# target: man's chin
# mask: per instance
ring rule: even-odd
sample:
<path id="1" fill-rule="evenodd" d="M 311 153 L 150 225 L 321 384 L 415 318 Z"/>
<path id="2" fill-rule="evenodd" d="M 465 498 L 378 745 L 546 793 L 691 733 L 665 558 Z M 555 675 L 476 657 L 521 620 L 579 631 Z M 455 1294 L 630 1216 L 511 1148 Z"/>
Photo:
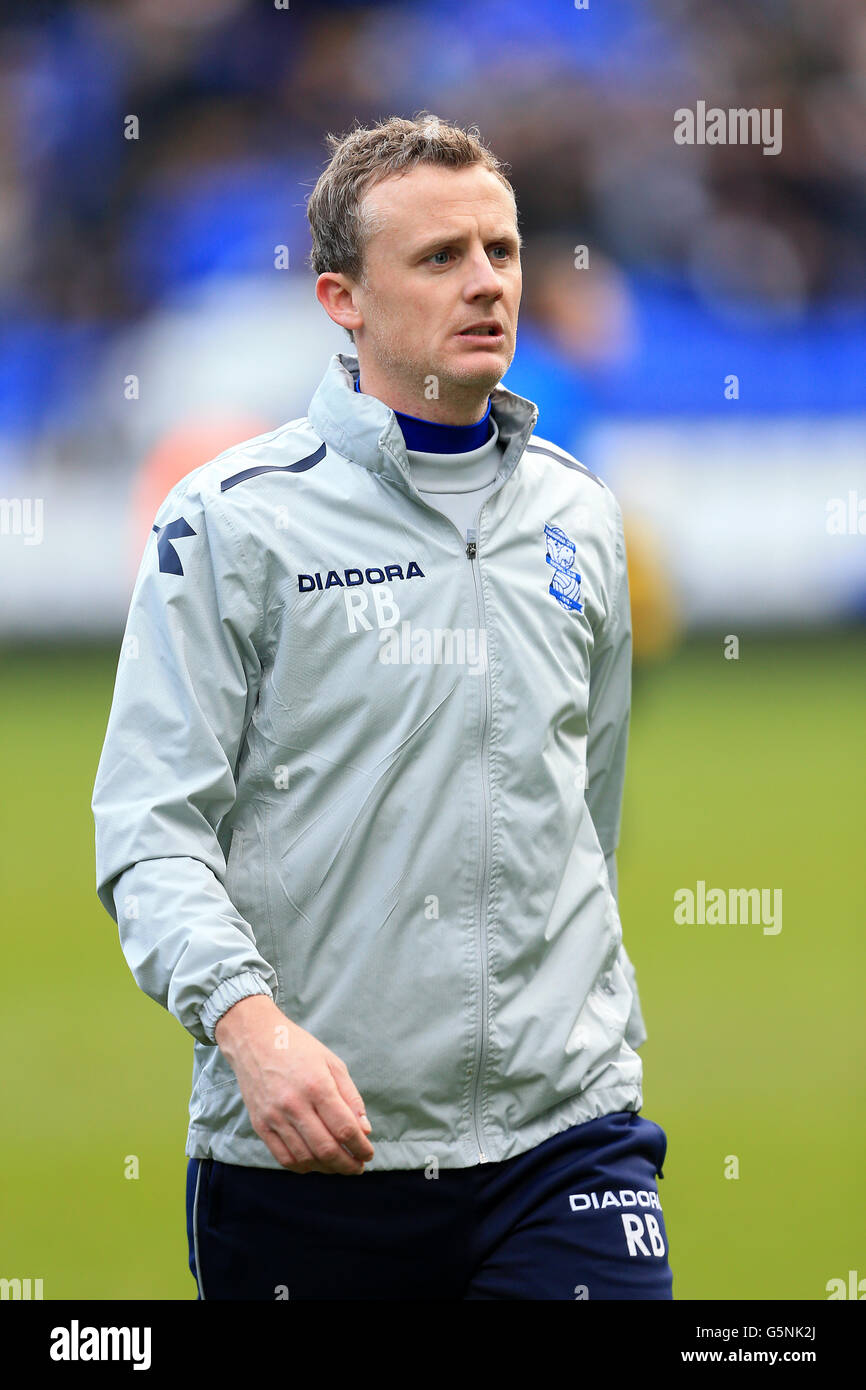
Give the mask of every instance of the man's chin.
<path id="1" fill-rule="evenodd" d="M 458 347 L 454 353 L 450 353 L 438 374 L 443 385 L 450 381 L 457 388 L 473 387 L 488 394 L 498 384 L 509 368 L 513 355 L 502 349 L 486 350 L 480 347 L 468 349 Z"/>

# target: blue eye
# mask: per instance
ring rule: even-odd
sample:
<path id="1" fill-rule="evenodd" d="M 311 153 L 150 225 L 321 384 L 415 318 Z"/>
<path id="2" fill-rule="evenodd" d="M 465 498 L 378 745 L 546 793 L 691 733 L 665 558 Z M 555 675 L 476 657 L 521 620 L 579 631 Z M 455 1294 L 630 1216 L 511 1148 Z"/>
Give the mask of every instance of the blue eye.
<path id="1" fill-rule="evenodd" d="M 433 253 L 428 257 L 428 261 L 435 264 L 442 265 L 446 264 L 451 253 L 449 249 L 442 249 Z M 499 244 L 493 250 L 504 253 L 503 259 L 509 258 L 511 254 L 510 248 L 505 244 Z M 447 261 L 436 261 L 436 257 L 445 256 Z"/>

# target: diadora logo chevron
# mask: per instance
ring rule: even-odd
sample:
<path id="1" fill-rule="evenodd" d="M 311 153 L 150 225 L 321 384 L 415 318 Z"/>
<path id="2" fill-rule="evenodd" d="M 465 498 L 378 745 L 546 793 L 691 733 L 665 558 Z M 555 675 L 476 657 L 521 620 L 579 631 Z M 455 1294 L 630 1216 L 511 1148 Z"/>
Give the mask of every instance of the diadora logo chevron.
<path id="1" fill-rule="evenodd" d="M 417 561 L 411 561 L 404 572 L 402 565 L 396 564 L 363 569 L 351 567 L 340 571 L 330 570 L 325 574 L 318 572 L 298 575 L 298 588 L 300 592 L 329 589 L 335 587 L 353 587 L 364 583 L 383 584 L 396 580 L 406 580 L 418 577 L 426 577 Z"/>
<path id="2" fill-rule="evenodd" d="M 580 600 L 581 576 L 576 567 L 576 544 L 557 526 L 548 522 L 543 529 L 547 538 L 547 548 L 546 561 L 555 568 L 548 591 L 565 609 L 583 612 L 583 606 Z"/>
<path id="3" fill-rule="evenodd" d="M 171 542 L 179 538 L 197 534 L 183 516 L 161 527 L 154 524 L 152 528 L 158 536 L 157 546 L 160 572 L 183 576 L 184 572 L 179 556 Z"/>

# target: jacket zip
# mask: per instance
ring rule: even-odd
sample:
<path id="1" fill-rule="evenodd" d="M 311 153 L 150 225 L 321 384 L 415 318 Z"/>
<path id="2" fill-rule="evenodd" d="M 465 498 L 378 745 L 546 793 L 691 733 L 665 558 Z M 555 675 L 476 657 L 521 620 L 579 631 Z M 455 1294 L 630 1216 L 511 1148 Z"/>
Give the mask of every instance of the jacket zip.
<path id="1" fill-rule="evenodd" d="M 485 636 L 485 657 L 484 680 L 485 701 L 481 737 L 481 760 L 483 803 L 484 810 L 481 871 L 481 898 L 479 912 L 479 945 L 481 988 L 481 1011 L 480 1043 L 473 1097 L 473 1118 L 480 1163 L 488 1162 L 483 1148 L 482 1123 L 479 1111 L 479 1097 L 481 1081 L 486 1060 L 486 1024 L 489 992 L 488 965 L 487 907 L 488 871 L 491 855 L 490 841 L 492 817 L 487 756 L 488 734 L 492 701 L 483 599 L 480 583 L 477 549 L 477 530 L 471 529 L 467 532 L 466 555 L 471 563 L 479 629 Z M 480 528 L 480 510 L 478 520 Z"/>
<path id="2" fill-rule="evenodd" d="M 472 1101 L 473 1123 L 480 1164 L 487 1163 L 478 1104 L 481 1078 L 486 1060 L 486 1024 L 489 988 L 488 973 L 487 902 L 487 874 L 492 851 L 488 849 L 492 820 L 487 757 L 487 741 L 492 699 L 484 618 L 483 597 L 481 593 L 477 554 L 477 529 L 468 527 L 465 536 L 452 520 L 418 495 L 416 499 L 419 503 L 449 525 L 459 536 L 471 565 L 479 632 L 485 632 L 485 669 L 484 678 L 485 700 L 481 746 L 482 783 L 484 814 L 482 850 L 481 907 L 479 914 L 479 957 L 481 985 L 480 1034 Z M 481 513 L 489 498 L 485 498 L 480 507 L 476 519 L 480 528 Z"/>

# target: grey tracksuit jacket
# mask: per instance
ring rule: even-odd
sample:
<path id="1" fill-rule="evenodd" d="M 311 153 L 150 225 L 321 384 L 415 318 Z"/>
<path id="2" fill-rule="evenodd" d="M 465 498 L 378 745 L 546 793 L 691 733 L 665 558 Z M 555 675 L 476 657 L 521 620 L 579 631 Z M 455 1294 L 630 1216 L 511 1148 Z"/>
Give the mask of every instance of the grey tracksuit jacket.
<path id="1" fill-rule="evenodd" d="M 182 478 L 160 505 L 135 583 L 93 795 L 97 894 L 118 927 L 124 955 L 139 986 L 174 1015 L 196 1040 L 186 1154 L 249 1166 L 280 1167 L 252 1126 L 233 1072 L 213 1039 L 215 1023 L 235 1001 L 261 992 L 343 1059 L 366 1104 L 376 1153 L 367 1170 L 466 1166 L 513 1157 L 573 1124 L 642 1105 L 639 1046 L 646 1038 L 633 969 L 622 944 L 615 874 L 630 699 L 630 614 L 621 513 L 608 487 L 559 447 L 534 435 L 538 408 L 500 385 L 490 395 L 505 455 L 469 540 L 416 491 L 396 415 L 378 399 L 354 391 L 357 357 L 334 354 L 305 416 L 230 449 Z"/>

